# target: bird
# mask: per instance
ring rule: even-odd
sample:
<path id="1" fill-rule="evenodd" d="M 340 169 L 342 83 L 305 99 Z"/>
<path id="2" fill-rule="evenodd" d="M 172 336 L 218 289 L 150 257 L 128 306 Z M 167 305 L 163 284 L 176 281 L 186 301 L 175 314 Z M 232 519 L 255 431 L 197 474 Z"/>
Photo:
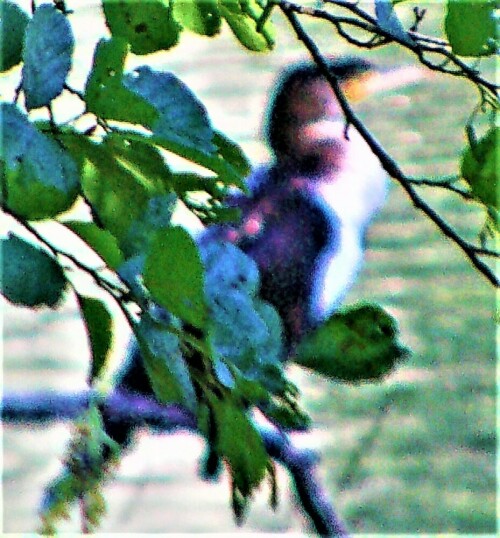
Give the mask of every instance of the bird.
<path id="1" fill-rule="evenodd" d="M 268 107 L 264 129 L 266 140 L 272 154 L 272 162 L 256 167 L 247 180 L 248 194 L 236 193 L 228 198 L 227 205 L 241 209 L 241 221 L 236 225 L 214 226 L 202 233 L 199 239 L 201 243 L 218 239 L 232 242 L 257 262 L 261 280 L 260 295 L 277 309 L 284 323 L 286 340 L 291 345 L 297 344 L 306 333 L 323 322 L 338 309 L 361 269 L 364 256 L 366 234 L 370 223 L 383 205 L 388 192 L 388 175 L 361 135 L 351 126 L 347 127 L 341 108 L 330 85 L 315 63 L 301 62 L 289 67 L 280 75 Z M 328 59 L 328 69 L 337 77 L 344 92 L 352 99 L 359 99 L 375 70 L 372 64 L 358 56 Z"/>

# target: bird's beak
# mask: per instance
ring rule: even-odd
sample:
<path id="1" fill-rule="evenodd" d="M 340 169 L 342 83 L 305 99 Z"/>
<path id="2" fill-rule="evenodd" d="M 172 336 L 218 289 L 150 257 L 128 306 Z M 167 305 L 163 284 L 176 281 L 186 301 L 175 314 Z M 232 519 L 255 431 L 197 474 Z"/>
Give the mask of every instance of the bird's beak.
<path id="1" fill-rule="evenodd" d="M 374 94 L 387 93 L 401 89 L 429 77 L 428 70 L 413 66 L 405 66 L 384 71 L 370 71 L 345 83 L 343 87 L 344 92 L 349 101 L 354 102 L 360 101 Z"/>

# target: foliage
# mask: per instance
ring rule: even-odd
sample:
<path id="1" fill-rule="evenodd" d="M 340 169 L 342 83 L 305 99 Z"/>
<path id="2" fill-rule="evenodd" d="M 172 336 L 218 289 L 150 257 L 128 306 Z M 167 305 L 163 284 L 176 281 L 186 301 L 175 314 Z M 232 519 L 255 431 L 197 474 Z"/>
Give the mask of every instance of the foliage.
<path id="1" fill-rule="evenodd" d="M 415 29 L 407 31 L 389 0 L 375 1 L 375 19 L 350 3 L 336 2 L 351 13 L 351 18 L 338 19 L 324 11 L 284 2 L 255 0 L 129 1 L 103 0 L 103 13 L 111 36 L 99 40 L 84 88 L 72 88 L 68 82 L 75 46 L 70 14 L 63 1 L 39 5 L 30 16 L 9 0 L 1 3 L 2 41 L 2 70 L 19 69 L 20 79 L 13 103 L 0 102 L 4 137 L 0 157 L 2 209 L 30 233 L 30 241 L 12 233 L 2 241 L 3 267 L 1 291 L 8 300 L 26 307 L 57 306 L 70 289 L 76 294 L 93 352 L 89 380 L 92 384 L 105 373 L 112 335 L 111 319 L 106 303 L 81 292 L 71 275 L 82 271 L 90 275 L 124 312 L 137 338 L 156 397 L 163 402 L 178 403 L 193 412 L 215 458 L 224 462 L 230 474 L 233 512 L 240 521 L 250 498 L 266 476 L 274 479 L 271 461 L 248 410 L 257 407 L 280 428 L 303 427 L 309 420 L 297 403 L 298 391 L 286 378 L 281 322 L 275 310 L 259 298 L 259 274 L 253 262 L 234 246 L 223 243 L 198 246 L 184 229 L 171 225 L 172 209 L 180 199 L 206 224 L 224 222 L 237 216 L 222 203 L 230 188 L 242 188 L 250 166 L 240 147 L 213 128 L 206 108 L 183 82 L 171 73 L 155 71 L 147 63 L 128 73 L 125 69 L 127 56 L 169 50 L 188 32 L 214 37 L 225 23 L 238 41 L 250 51 L 263 52 L 273 49 L 275 32 L 270 16 L 273 9 L 281 9 L 320 66 L 321 57 L 304 32 L 296 15 L 329 19 L 346 39 L 361 47 L 368 43 L 346 34 L 344 26 L 355 27 L 371 34 L 373 47 L 396 41 L 413 52 L 431 69 L 440 69 L 426 59 L 425 53 L 443 54 L 456 70 L 441 70 L 470 79 L 478 87 L 481 100 L 467 131 L 473 133 L 473 119 L 497 110 L 496 88 L 455 55 L 478 57 L 491 55 L 497 48 L 494 19 L 496 2 L 448 0 L 444 29 L 449 45 L 439 40 L 422 41 Z M 394 320 L 378 306 L 365 305 L 339 312 L 299 344 L 292 359 L 332 379 L 351 381 L 381 379 L 405 354 Z M 67 474 L 49 487 L 44 510 L 45 531 L 50 533 L 75 499 L 85 504 L 85 528 L 95 526 L 102 511 L 102 500 L 95 488 L 103 477 L 104 454 L 111 444 L 104 435 L 98 411 L 94 407 L 78 426 L 66 463 Z M 482 205 L 489 214 L 498 209 L 496 171 L 497 127 L 491 127 L 478 141 L 471 135 L 461 161 L 461 174 L 470 187 L 457 193 Z M 33 221 L 54 219 L 83 240 L 103 261 L 106 267 L 92 267 L 55 246 L 39 232 Z M 69 123 L 57 123 L 54 111 L 62 94 L 76 95 L 83 107 Z M 406 188 L 416 205 L 412 183 L 359 126 L 387 170 Z M 494 279 L 478 260 L 479 250 L 447 232 L 490 280 Z M 202 171 L 172 171 L 169 155 L 178 155 Z M 64 213 L 79 204 L 88 207 L 91 219 L 78 221 Z M 349 121 L 358 127 L 358 121 L 346 103 L 343 108 Z M 91 117 L 92 125 L 80 130 L 78 119 Z M 446 232 L 435 212 L 426 212 Z M 203 191 L 206 195 L 201 202 L 191 195 Z M 40 120 L 40 109 L 46 110 L 45 120 Z"/>

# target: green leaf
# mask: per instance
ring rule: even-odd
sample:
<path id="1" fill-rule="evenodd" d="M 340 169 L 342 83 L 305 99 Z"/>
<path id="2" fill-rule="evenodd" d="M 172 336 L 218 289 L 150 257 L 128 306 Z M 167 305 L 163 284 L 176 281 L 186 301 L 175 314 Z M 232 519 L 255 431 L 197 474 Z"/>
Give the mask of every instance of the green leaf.
<path id="1" fill-rule="evenodd" d="M 196 409 L 196 396 L 187 365 L 181 353 L 179 339 L 164 324 L 157 322 L 148 314 L 143 314 L 137 332 L 138 340 L 146 369 L 156 396 L 162 403 L 179 403 L 193 411 Z"/>
<path id="2" fill-rule="evenodd" d="M 118 239 L 119 248 L 127 258 L 148 249 L 150 233 L 169 224 L 171 215 L 173 198 L 168 193 L 165 184 L 170 173 L 163 160 L 155 148 L 141 141 L 131 141 L 120 136 L 111 135 L 105 138 L 102 144 L 93 144 L 76 138 L 63 141 L 76 151 L 79 147 L 85 156 L 85 163 L 82 169 L 82 188 L 99 222 Z"/>
<path id="3" fill-rule="evenodd" d="M 99 228 L 94 222 L 72 221 L 64 221 L 63 224 L 82 239 L 102 258 L 109 268 L 115 270 L 123 263 L 124 259 L 123 255 L 119 247 L 116 239 L 109 231 Z"/>
<path id="4" fill-rule="evenodd" d="M 265 476 L 269 458 L 261 438 L 244 409 L 228 398 L 220 400 L 210 397 L 210 403 L 216 424 L 216 443 L 215 448 L 218 453 L 228 464 L 234 485 L 245 500 L 249 497 L 255 488 L 259 486 Z"/>
<path id="5" fill-rule="evenodd" d="M 128 44 L 124 38 L 113 37 L 109 40 L 101 39 L 96 47 L 93 62 L 93 67 L 86 84 L 85 95 L 88 111 L 92 112 L 101 118 L 126 122 L 148 126 L 152 125 L 158 117 L 158 113 L 153 105 L 123 85 L 123 71 L 125 59 L 128 51 Z"/>
<path id="6" fill-rule="evenodd" d="M 274 29 L 271 22 L 267 21 L 264 25 L 261 31 L 257 31 L 257 23 L 263 11 L 257 3 L 253 0 L 246 0 L 242 2 L 238 0 L 220 0 L 220 12 L 228 24 L 235 36 L 242 45 L 248 49 L 253 51 L 260 52 L 268 51 L 272 49 L 274 45 Z"/>
<path id="7" fill-rule="evenodd" d="M 395 320 L 378 305 L 362 304 L 338 312 L 332 316 L 322 325 L 304 337 L 295 351 L 294 362 L 311 369 L 327 377 L 348 382 L 355 382 L 380 379 L 408 354 L 408 350 L 398 342 L 398 332 Z"/>
<path id="8" fill-rule="evenodd" d="M 499 173 L 500 151 L 500 127 L 494 126 L 479 140 L 471 143 L 462 153 L 460 169 L 462 177 L 470 184 L 472 195 L 479 201 L 486 205 L 499 209 L 500 207 L 500 186 Z"/>
<path id="9" fill-rule="evenodd" d="M 48 105 L 56 97 L 62 92 L 66 78 L 71 66 L 74 43 L 74 39 L 71 27 L 65 15 L 49 4 L 44 4 L 37 8 L 26 30 L 23 54 L 24 65 L 22 75 L 22 85 L 26 100 L 26 106 L 28 110 Z"/>
<path id="10" fill-rule="evenodd" d="M 3 128 L 3 138 L 0 150 L 0 176 L 4 182 L 2 190 L 7 206 L 19 215 L 30 220 L 50 218 L 70 208 L 79 193 L 79 176 L 77 166 L 69 154 L 62 149 L 60 145 L 40 132 L 15 105 L 0 103 L 0 122 Z"/>
<path id="11" fill-rule="evenodd" d="M 9 1 L 2 1 L 0 4 L 0 71 L 5 72 L 21 62 L 24 36 L 25 30 L 29 20 L 28 15 L 17 5 Z"/>
<path id="12" fill-rule="evenodd" d="M 163 139 L 185 147 L 200 150 L 209 155 L 214 154 L 217 148 L 213 143 L 213 131 L 204 106 L 193 94 L 189 88 L 171 73 L 156 72 L 147 66 L 141 66 L 132 73 L 125 76 L 124 81 L 125 86 L 154 106 L 158 113 L 158 118 L 150 127 L 155 135 Z"/>
<path id="13" fill-rule="evenodd" d="M 248 176 L 251 170 L 251 166 L 249 161 L 239 145 L 233 142 L 222 133 L 215 131 L 213 141 L 218 149 L 218 153 L 235 171 L 238 174 L 242 177 Z"/>
<path id="14" fill-rule="evenodd" d="M 105 304 L 99 299 L 84 296 L 77 294 L 80 310 L 84 319 L 90 345 L 92 356 L 91 366 L 89 378 L 89 384 L 102 374 L 104 368 L 111 348 L 112 340 L 112 318 Z"/>
<path id="15" fill-rule="evenodd" d="M 180 33 L 182 29 L 173 19 L 172 10 L 173 2 L 168 0 L 148 0 L 140 2 L 136 0 L 103 0 L 103 8 L 107 24 L 113 36 L 122 37 L 129 42 L 133 53 L 140 55 L 147 54 L 161 50 L 168 50 L 178 43 Z"/>
<path id="16" fill-rule="evenodd" d="M 220 32 L 221 22 L 217 0 L 173 0 L 173 14 L 175 19 L 184 27 L 198 34 L 208 36 L 213 36 Z"/>
<path id="17" fill-rule="evenodd" d="M 2 294 L 12 303 L 33 308 L 44 306 L 55 307 L 62 298 L 66 287 L 67 282 L 62 269 L 58 262 L 44 251 L 14 234 L 10 234 L 7 239 L 1 240 L 0 249 L 2 260 L 1 284 L 0 286 Z"/>
<path id="18" fill-rule="evenodd" d="M 185 230 L 179 227 L 174 227 L 157 232 L 153 240 L 145 263 L 144 282 L 156 301 L 168 311 L 182 320 L 198 328 L 204 328 L 207 320 L 207 310 L 204 291 L 204 269 L 195 244 L 193 240 Z"/>
<path id="19" fill-rule="evenodd" d="M 444 26 L 445 31 L 453 51 L 456 55 L 477 57 L 494 54 L 498 48 L 498 20 L 496 13 L 499 6 L 497 0 L 448 0 Z"/>

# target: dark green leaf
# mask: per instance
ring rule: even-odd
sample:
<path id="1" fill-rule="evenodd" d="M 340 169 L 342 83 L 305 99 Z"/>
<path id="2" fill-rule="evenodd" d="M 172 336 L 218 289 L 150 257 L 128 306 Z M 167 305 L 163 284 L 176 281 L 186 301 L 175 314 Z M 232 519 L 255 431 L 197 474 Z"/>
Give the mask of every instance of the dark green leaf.
<path id="1" fill-rule="evenodd" d="M 220 0 L 220 12 L 228 24 L 235 36 L 242 45 L 248 49 L 253 51 L 260 52 L 271 50 L 274 44 L 274 30 L 271 22 L 266 22 L 261 31 L 257 31 L 257 22 L 263 11 L 257 3 L 253 0 L 247 0 L 243 2 L 236 0 Z"/>
<path id="2" fill-rule="evenodd" d="M 126 88 L 123 84 L 123 68 L 128 49 L 128 45 L 125 39 L 114 37 L 109 40 L 101 39 L 97 45 L 94 56 L 93 67 L 85 88 L 85 99 L 89 111 L 102 118 L 149 126 L 153 124 L 158 117 L 158 113 L 153 105 L 134 92 Z"/>
<path id="3" fill-rule="evenodd" d="M 124 81 L 125 86 L 154 106 L 158 113 L 158 119 L 150 126 L 155 136 L 192 149 L 197 149 L 210 155 L 215 153 L 217 147 L 212 143 L 213 131 L 205 108 L 184 83 L 171 73 L 157 72 L 146 66 L 141 66 L 132 73 L 125 76 Z"/>
<path id="4" fill-rule="evenodd" d="M 174 20 L 172 14 L 172 1 L 166 0 L 148 0 L 140 2 L 136 0 L 103 0 L 103 6 L 106 22 L 113 35 L 125 38 L 130 43 L 132 52 L 139 55 L 151 53 L 160 50 L 167 50 L 177 44 L 181 28 Z"/>
<path id="5" fill-rule="evenodd" d="M 496 209 L 500 209 L 500 192 L 499 173 L 500 151 L 500 127 L 493 126 L 479 141 L 473 141 L 463 152 L 461 160 L 461 174 L 463 178 L 467 180 L 470 185 L 473 196 L 479 201 Z"/>
<path id="6" fill-rule="evenodd" d="M 480 56 L 494 54 L 498 48 L 498 19 L 496 13 L 499 7 L 497 0 L 448 0 L 444 28 L 453 51 L 457 55 L 478 57 Z"/>
<path id="7" fill-rule="evenodd" d="M 92 248 L 105 262 L 111 269 L 117 269 L 120 264 L 124 261 L 123 255 L 119 248 L 117 240 L 109 231 L 101 229 L 94 222 L 70 221 L 66 221 L 62 223 L 76 234 Z"/>
<path id="8" fill-rule="evenodd" d="M 88 380 L 90 384 L 102 373 L 105 366 L 106 360 L 110 351 L 112 342 L 112 318 L 105 304 L 100 300 L 95 298 L 82 296 L 78 294 L 77 296 L 81 312 L 85 322 L 92 355 L 90 374 Z"/>
<path id="9" fill-rule="evenodd" d="M 375 0 L 375 12 L 379 26 L 397 40 L 411 46 L 415 43 L 413 40 L 404 28 L 395 11 L 391 0 Z"/>
<path id="10" fill-rule="evenodd" d="M 79 186 L 78 169 L 73 159 L 53 140 L 41 133 L 15 105 L 0 103 L 0 118 L 3 129 L 3 138 L 0 150 L 0 161 L 4 183 L 2 191 L 6 198 L 7 206 L 21 216 L 31 220 L 42 219 L 52 217 L 68 209 L 74 202 L 78 194 Z"/>
<path id="11" fill-rule="evenodd" d="M 322 325 L 307 335 L 296 348 L 293 360 L 299 364 L 328 377 L 349 382 L 380 379 L 408 354 L 408 350 L 398 342 L 398 332 L 395 320 L 379 306 L 367 304 L 348 308 L 333 315 Z"/>
<path id="12" fill-rule="evenodd" d="M 15 304 L 30 307 L 37 307 L 44 306 L 55 307 L 63 296 L 67 282 L 62 269 L 58 262 L 44 251 L 34 245 L 15 235 L 11 234 L 8 238 L 1 241 L 0 248 L 2 259 L 1 290 L 6 299 Z"/>
<path id="13" fill-rule="evenodd" d="M 184 27 L 200 35 L 213 36 L 220 32 L 221 22 L 217 2 L 217 0 L 173 0 L 173 14 L 175 19 Z"/>
<path id="14" fill-rule="evenodd" d="M 262 440 L 246 412 L 239 406 L 229 399 L 218 400 L 214 398 L 210 400 L 216 423 L 217 434 L 215 447 L 218 453 L 228 465 L 233 479 L 233 484 L 245 499 L 249 497 L 254 489 L 260 484 L 265 476 L 269 459 Z"/>
<path id="15" fill-rule="evenodd" d="M 65 15 L 49 4 L 42 4 L 35 12 L 26 29 L 23 57 L 24 63 L 22 77 L 22 85 L 26 99 L 26 106 L 29 110 L 47 105 L 62 92 L 66 78 L 71 66 L 74 43 L 74 39 L 71 27 Z"/>
<path id="16" fill-rule="evenodd" d="M 17 5 L 9 1 L 2 1 L 0 4 L 0 71 L 5 72 L 22 61 L 22 52 L 25 29 L 29 21 L 28 15 Z"/>
<path id="17" fill-rule="evenodd" d="M 145 263 L 144 282 L 156 301 L 168 311 L 182 320 L 196 327 L 201 328 L 205 326 L 207 318 L 207 311 L 204 290 L 204 269 L 195 243 L 186 231 L 179 227 L 173 227 L 166 230 L 162 230 L 156 233 Z"/>
<path id="18" fill-rule="evenodd" d="M 178 337 L 170 332 L 166 326 L 155 321 L 149 315 L 144 314 L 141 319 L 138 330 L 138 339 L 147 372 L 156 396 L 162 403 L 179 403 L 193 411 L 196 409 L 196 396 L 187 365 L 181 353 Z"/>

